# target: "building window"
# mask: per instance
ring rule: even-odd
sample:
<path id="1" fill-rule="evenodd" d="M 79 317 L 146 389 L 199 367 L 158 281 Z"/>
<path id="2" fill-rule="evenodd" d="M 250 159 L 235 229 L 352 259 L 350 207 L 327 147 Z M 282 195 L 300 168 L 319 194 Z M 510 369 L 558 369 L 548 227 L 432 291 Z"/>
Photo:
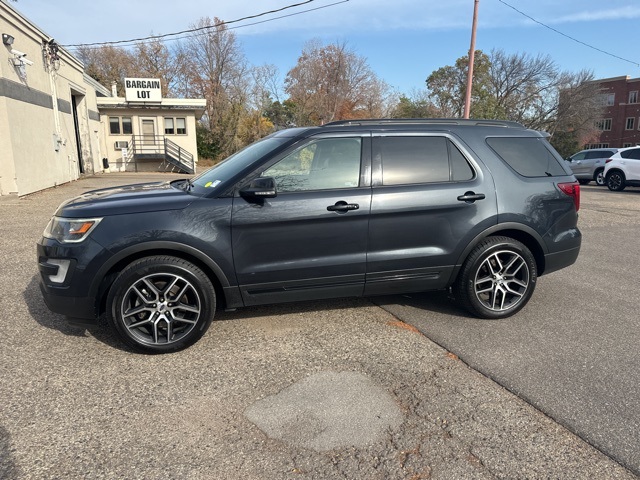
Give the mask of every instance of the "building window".
<path id="1" fill-rule="evenodd" d="M 624 143 L 623 146 L 623 148 L 631 147 L 633 145 L 630 143 Z"/>
<path id="2" fill-rule="evenodd" d="M 111 134 L 119 134 L 121 133 L 120 126 L 120 121 L 119 117 L 109 117 L 110 133 Z"/>
<path id="3" fill-rule="evenodd" d="M 607 106 L 613 106 L 615 102 L 615 94 L 613 93 L 604 93 L 599 95 L 599 100 L 602 105 Z"/>
<path id="4" fill-rule="evenodd" d="M 629 99 L 628 103 L 633 104 L 638 103 L 638 91 L 632 91 L 630 92 L 629 93 Z"/>
<path id="5" fill-rule="evenodd" d="M 122 133 L 127 135 L 131 135 L 133 133 L 132 128 L 132 118 L 130 117 L 122 117 Z"/>
<path id="6" fill-rule="evenodd" d="M 597 128 L 603 131 L 610 131 L 612 126 L 612 121 L 611 117 L 606 119 L 600 120 L 596 122 L 596 128 Z"/>
<path id="7" fill-rule="evenodd" d="M 172 118 L 165 118 L 164 121 L 164 133 L 167 134 L 173 134 L 175 133 L 174 126 L 174 119 Z"/>
<path id="8" fill-rule="evenodd" d="M 109 122 L 110 134 L 115 135 L 123 134 L 124 135 L 132 135 L 132 117 L 109 117 Z"/>
<path id="9" fill-rule="evenodd" d="M 186 118 L 175 118 L 165 117 L 164 120 L 165 135 L 171 135 L 175 134 L 180 135 L 187 135 L 186 126 Z"/>
<path id="10" fill-rule="evenodd" d="M 176 133 L 180 135 L 186 135 L 186 119 L 184 118 L 176 118 Z"/>
<path id="11" fill-rule="evenodd" d="M 609 148 L 609 143 L 600 143 L 598 144 L 587 144 L 585 147 L 585 149 L 594 149 Z"/>
<path id="12" fill-rule="evenodd" d="M 635 126 L 635 117 L 630 117 L 626 118 L 626 124 L 625 129 L 628 130 L 633 130 Z"/>

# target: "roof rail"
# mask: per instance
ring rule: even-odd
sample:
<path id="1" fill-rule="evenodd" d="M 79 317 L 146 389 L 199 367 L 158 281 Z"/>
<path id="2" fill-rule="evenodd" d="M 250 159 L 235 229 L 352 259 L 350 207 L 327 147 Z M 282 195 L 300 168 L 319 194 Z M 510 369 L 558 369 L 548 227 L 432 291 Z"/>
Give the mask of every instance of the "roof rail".
<path id="1" fill-rule="evenodd" d="M 514 128 L 526 128 L 521 124 L 514 121 L 479 119 L 434 118 L 400 119 L 388 119 L 359 119 L 335 121 L 322 125 L 322 127 L 326 127 L 358 125 L 378 125 L 401 124 L 427 124 L 460 125 L 489 126 L 509 127 Z"/>

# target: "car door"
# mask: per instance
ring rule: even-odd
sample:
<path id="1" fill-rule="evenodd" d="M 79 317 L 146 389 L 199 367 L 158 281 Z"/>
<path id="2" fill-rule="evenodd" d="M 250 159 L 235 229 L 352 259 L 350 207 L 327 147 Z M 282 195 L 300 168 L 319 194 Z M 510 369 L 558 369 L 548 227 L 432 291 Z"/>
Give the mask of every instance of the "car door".
<path id="1" fill-rule="evenodd" d="M 397 292 L 420 291 L 445 287 L 463 250 L 477 234 L 497 222 L 497 208 L 494 184 L 489 172 L 481 168 L 455 138 L 447 134 L 394 134 L 374 135 L 372 141 L 373 194 L 369 227 L 369 242 L 365 294 L 379 294 Z"/>
<path id="2" fill-rule="evenodd" d="M 588 152 L 580 152 L 571 157 L 571 162 L 570 164 L 572 172 L 576 175 L 589 175 L 589 167 L 586 161 L 587 155 Z"/>
<path id="3" fill-rule="evenodd" d="M 275 178 L 277 193 L 273 198 L 254 198 L 238 195 L 234 197 L 232 212 L 232 240 L 233 256 L 237 277 L 244 303 L 248 305 L 298 300 L 362 295 L 366 268 L 367 229 L 371 199 L 370 174 L 370 134 L 359 135 L 316 136 L 309 139 L 270 162 L 253 177 Z"/>

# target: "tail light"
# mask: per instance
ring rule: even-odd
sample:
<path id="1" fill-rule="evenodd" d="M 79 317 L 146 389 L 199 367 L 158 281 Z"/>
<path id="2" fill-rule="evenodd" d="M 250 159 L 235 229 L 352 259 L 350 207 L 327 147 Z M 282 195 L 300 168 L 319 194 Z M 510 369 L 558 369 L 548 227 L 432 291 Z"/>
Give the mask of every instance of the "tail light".
<path id="1" fill-rule="evenodd" d="M 605 164 L 610 162 L 614 159 L 610 158 L 606 160 L 605 163 Z"/>
<path id="2" fill-rule="evenodd" d="M 578 211 L 580 207 L 580 184 L 577 182 L 573 182 L 571 183 L 559 183 L 558 186 L 562 192 L 569 196 L 573 198 L 576 211 Z"/>

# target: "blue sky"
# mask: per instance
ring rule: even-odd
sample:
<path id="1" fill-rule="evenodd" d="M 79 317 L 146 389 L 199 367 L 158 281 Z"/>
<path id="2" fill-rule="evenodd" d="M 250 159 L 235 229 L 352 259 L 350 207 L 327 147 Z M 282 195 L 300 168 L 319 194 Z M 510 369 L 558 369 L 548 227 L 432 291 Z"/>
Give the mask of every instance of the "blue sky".
<path id="1" fill-rule="evenodd" d="M 249 62 L 254 65 L 271 64 L 278 66 L 282 79 L 295 64 L 304 44 L 311 39 L 320 39 L 326 42 L 343 42 L 366 59 L 374 72 L 399 92 L 406 93 L 423 88 L 426 77 L 436 68 L 451 64 L 469 51 L 474 0 L 315 0 L 305 5 L 236 25 L 241 25 L 320 7 L 326 7 L 310 12 L 234 29 L 240 44 Z M 573 71 L 589 69 L 599 78 L 622 76 L 640 77 L 640 50 L 637 39 L 637 28 L 640 18 L 640 0 L 480 0 L 476 48 L 487 52 L 496 47 L 510 53 L 548 54 L 563 69 Z M 20 0 L 10 4 L 63 45 L 128 39 L 185 30 L 203 16 L 216 17 L 228 21 L 291 5 L 306 0 L 184 0 L 180 2 L 165 0 L 110 0 L 106 2 L 89 2 L 85 0 Z M 587 47 L 538 24 L 518 12 L 514 8 L 544 24 L 606 53 Z"/>

